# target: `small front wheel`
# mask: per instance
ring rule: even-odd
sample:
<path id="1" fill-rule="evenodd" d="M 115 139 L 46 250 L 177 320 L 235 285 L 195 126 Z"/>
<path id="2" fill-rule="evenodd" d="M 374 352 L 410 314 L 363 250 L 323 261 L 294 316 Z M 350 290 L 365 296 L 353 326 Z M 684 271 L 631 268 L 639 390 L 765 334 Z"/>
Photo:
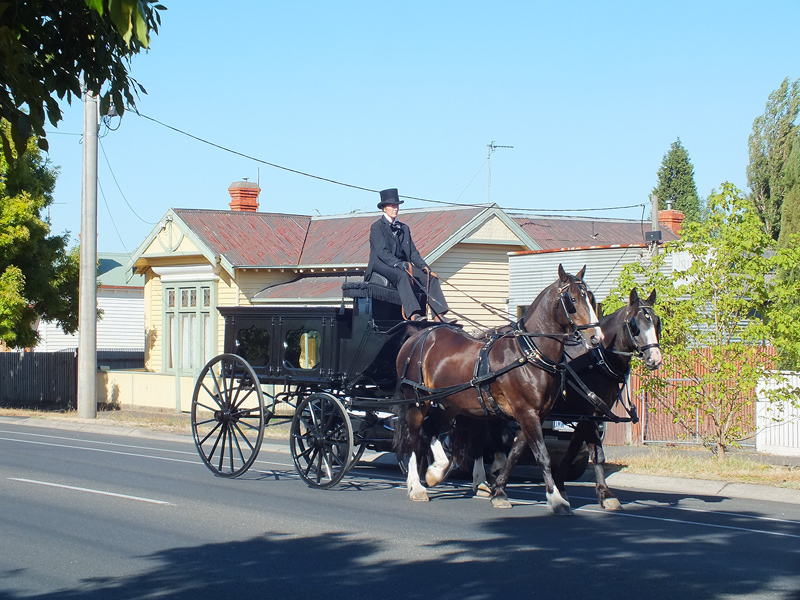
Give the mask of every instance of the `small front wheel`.
<path id="1" fill-rule="evenodd" d="M 193 436 L 198 452 L 205 465 L 218 477 L 237 477 L 246 471 L 255 461 L 263 440 L 265 421 L 264 399 L 259 380 L 249 363 L 238 355 L 224 354 L 214 358 L 203 368 L 196 382 L 192 400 L 191 421 Z"/>
<path id="2" fill-rule="evenodd" d="M 325 393 L 314 393 L 303 399 L 296 409 L 290 428 L 290 452 L 298 474 L 310 487 L 327 488 L 335 486 L 342 478 L 352 464 L 353 452 L 353 431 L 351 421 L 342 402 L 332 395 Z"/>

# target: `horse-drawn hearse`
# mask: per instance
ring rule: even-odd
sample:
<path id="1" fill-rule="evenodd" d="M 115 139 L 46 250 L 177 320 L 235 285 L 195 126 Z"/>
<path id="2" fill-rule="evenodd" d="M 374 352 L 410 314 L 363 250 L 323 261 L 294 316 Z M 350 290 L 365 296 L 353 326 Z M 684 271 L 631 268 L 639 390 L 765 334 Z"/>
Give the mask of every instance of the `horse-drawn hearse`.
<path id="1" fill-rule="evenodd" d="M 559 279 L 546 289 L 519 322 L 472 337 L 455 325 L 424 321 L 412 323 L 403 319 L 396 290 L 376 278 L 366 283 L 358 274 L 344 277 L 341 306 L 270 307 L 261 305 L 218 308 L 224 319 L 224 353 L 210 360 L 200 372 L 192 397 L 191 421 L 195 445 L 205 465 L 219 477 L 237 477 L 254 464 L 268 426 L 288 426 L 289 449 L 298 474 L 310 487 L 334 487 L 368 450 L 392 452 L 401 438 L 414 441 L 398 464 L 407 466 L 411 499 L 424 459 L 416 457 L 432 451 L 431 468 L 441 462 L 443 432 L 434 432 L 430 446 L 419 447 L 420 430 L 413 428 L 435 409 L 451 418 L 452 399 L 470 404 L 466 409 L 453 409 L 468 417 L 513 419 L 521 429 L 511 453 L 516 461 L 526 440 L 542 470 L 550 500 L 554 492 L 548 456 L 560 457 L 569 452 L 569 464 L 562 465 L 563 479 L 577 479 L 586 467 L 588 454 L 584 442 L 574 443 L 572 429 L 555 430 L 546 418 L 556 396 L 565 397 L 566 363 L 563 359 L 563 344 L 582 333 L 588 348 L 600 343 L 602 336 L 581 271 L 576 278 L 559 268 Z M 592 423 L 615 419 L 593 408 L 583 412 Z M 584 417 L 559 414 L 559 418 L 576 426 Z M 422 364 L 432 360 L 447 366 L 436 375 L 434 367 Z M 507 380 L 522 387 L 518 390 L 504 387 Z M 440 480 L 428 474 L 429 485 Z M 401 425 L 405 436 L 394 434 Z M 452 360 L 460 356 L 460 369 Z M 527 415 L 536 414 L 533 425 Z"/>

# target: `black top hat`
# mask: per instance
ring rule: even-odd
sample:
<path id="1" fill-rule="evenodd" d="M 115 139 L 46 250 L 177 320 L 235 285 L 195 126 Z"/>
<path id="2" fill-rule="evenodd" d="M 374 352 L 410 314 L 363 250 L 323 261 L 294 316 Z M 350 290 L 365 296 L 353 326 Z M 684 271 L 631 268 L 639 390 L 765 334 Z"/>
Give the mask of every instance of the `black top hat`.
<path id="1" fill-rule="evenodd" d="M 399 199 L 398 190 L 394 188 L 384 190 L 380 191 L 380 201 L 377 205 L 378 209 L 383 209 L 384 206 L 392 204 L 401 204 L 405 201 Z"/>

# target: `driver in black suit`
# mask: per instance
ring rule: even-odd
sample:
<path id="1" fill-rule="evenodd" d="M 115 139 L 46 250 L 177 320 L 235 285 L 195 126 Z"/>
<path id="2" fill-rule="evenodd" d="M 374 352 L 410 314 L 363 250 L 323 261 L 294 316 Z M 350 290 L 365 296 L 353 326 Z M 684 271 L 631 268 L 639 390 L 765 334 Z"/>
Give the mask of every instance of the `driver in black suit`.
<path id="1" fill-rule="evenodd" d="M 377 206 L 385 213 L 370 228 L 370 255 L 365 277 L 367 282 L 374 271 L 385 277 L 399 292 L 402 304 L 404 317 L 411 320 L 418 320 L 424 318 L 426 312 L 425 308 L 420 306 L 413 291 L 412 282 L 413 276 L 413 285 L 427 291 L 428 301 L 436 320 L 447 322 L 441 316 L 449 310 L 442 291 L 439 279 L 422 258 L 416 248 L 412 239 L 409 227 L 397 220 L 400 205 L 403 201 L 399 200 L 398 189 L 392 188 L 380 192 L 380 201 Z"/>

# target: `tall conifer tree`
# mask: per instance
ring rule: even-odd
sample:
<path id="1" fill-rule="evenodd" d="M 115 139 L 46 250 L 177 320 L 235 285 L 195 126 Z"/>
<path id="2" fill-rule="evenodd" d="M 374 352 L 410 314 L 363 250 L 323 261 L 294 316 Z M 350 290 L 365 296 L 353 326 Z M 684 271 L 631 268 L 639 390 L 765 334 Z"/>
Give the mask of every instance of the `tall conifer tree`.
<path id="1" fill-rule="evenodd" d="M 787 190 L 786 164 L 799 128 L 796 123 L 800 109 L 800 79 L 793 82 L 787 77 L 778 89 L 770 94 L 764 113 L 753 121 L 753 132 L 749 138 L 749 163 L 747 169 L 748 184 L 751 191 L 751 199 L 759 210 L 766 234 L 777 240 L 781 227 L 781 212 Z"/>
<path id="2" fill-rule="evenodd" d="M 658 184 L 652 192 L 657 195 L 660 209 L 672 208 L 683 212 L 687 223 L 701 220 L 700 204 L 694 179 L 694 169 L 687 151 L 683 146 L 679 137 L 670 147 L 669 151 L 665 154 L 658 172 Z"/>

